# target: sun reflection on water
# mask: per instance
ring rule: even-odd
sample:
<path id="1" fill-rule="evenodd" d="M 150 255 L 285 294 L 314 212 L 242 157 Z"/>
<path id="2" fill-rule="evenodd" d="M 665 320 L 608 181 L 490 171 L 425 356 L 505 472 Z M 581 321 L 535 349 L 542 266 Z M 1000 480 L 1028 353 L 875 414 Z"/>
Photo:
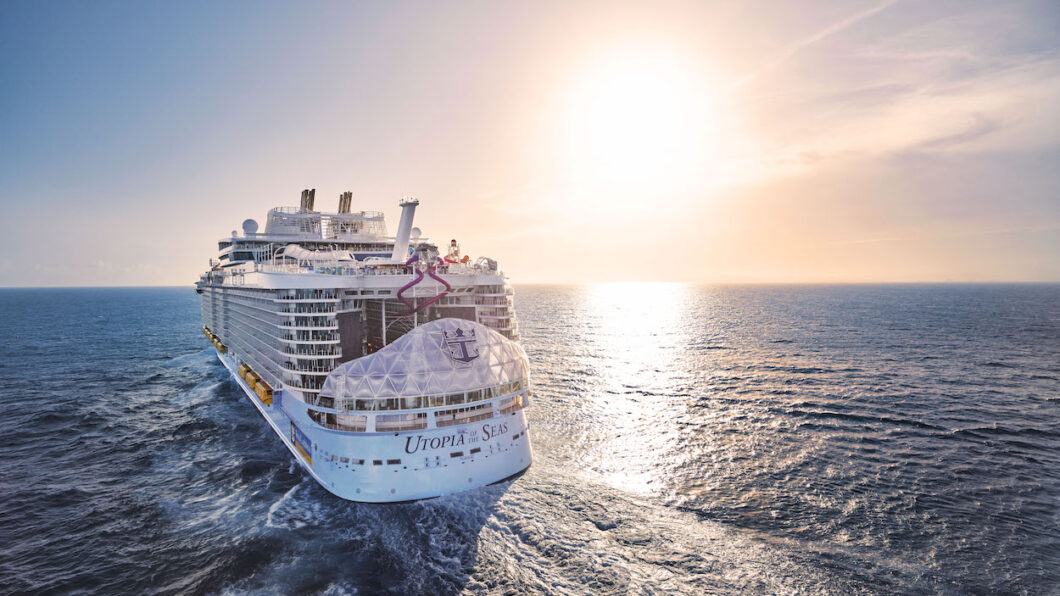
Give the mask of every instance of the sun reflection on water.
<path id="1" fill-rule="evenodd" d="M 692 293 L 690 286 L 673 283 L 606 283 L 587 287 L 582 297 L 582 310 L 586 314 L 587 338 L 592 348 L 590 365 L 595 375 L 591 388 L 584 397 L 584 407 L 592 410 L 597 430 L 588 450 L 588 467 L 616 487 L 635 492 L 649 492 L 660 487 L 661 468 L 655 455 L 673 450 L 678 437 L 673 427 L 685 404 L 675 396 L 687 380 L 682 359 L 690 339 L 687 319 Z"/>

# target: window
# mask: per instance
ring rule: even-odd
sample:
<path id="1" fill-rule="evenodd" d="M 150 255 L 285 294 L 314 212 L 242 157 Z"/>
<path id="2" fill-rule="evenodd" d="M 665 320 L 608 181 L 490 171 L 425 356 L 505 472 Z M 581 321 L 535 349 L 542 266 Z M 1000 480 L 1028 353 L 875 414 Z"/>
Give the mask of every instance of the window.
<path id="1" fill-rule="evenodd" d="M 400 465 L 402 460 L 398 459 L 388 459 L 386 463 L 388 464 L 386 465 Z"/>
<path id="2" fill-rule="evenodd" d="M 490 418 L 493 416 L 493 408 L 491 402 L 474 406 L 444 410 L 436 412 L 436 425 L 442 427 L 469 423 Z"/>
<path id="3" fill-rule="evenodd" d="M 477 448 L 473 448 L 470 450 L 470 454 L 476 454 L 480 452 L 481 452 L 481 448 L 479 448 L 475 447 Z"/>
<path id="4" fill-rule="evenodd" d="M 382 460 L 373 460 L 373 465 L 383 465 L 383 464 Z"/>
<path id="5" fill-rule="evenodd" d="M 464 455 L 463 451 L 458 451 L 456 452 L 452 452 L 450 455 L 451 459 L 452 458 L 462 457 Z"/>
<path id="6" fill-rule="evenodd" d="M 427 428 L 427 414 L 424 412 L 401 414 L 385 414 L 376 416 L 376 431 L 392 431 L 415 430 L 421 430 Z"/>
<path id="7" fill-rule="evenodd" d="M 363 415 L 347 415 L 341 414 L 337 415 L 310 409 L 307 412 L 311 420 L 322 427 L 330 429 L 351 432 L 363 432 L 366 430 L 367 416 Z"/>
<path id="8" fill-rule="evenodd" d="M 371 399 L 357 399 L 354 404 L 356 410 L 367 411 L 375 410 L 378 404 L 377 400 Z"/>
<path id="9" fill-rule="evenodd" d="M 502 415 L 509 414 L 523 408 L 524 406 L 523 396 L 521 394 L 517 394 L 501 400 L 498 404 L 499 410 Z"/>

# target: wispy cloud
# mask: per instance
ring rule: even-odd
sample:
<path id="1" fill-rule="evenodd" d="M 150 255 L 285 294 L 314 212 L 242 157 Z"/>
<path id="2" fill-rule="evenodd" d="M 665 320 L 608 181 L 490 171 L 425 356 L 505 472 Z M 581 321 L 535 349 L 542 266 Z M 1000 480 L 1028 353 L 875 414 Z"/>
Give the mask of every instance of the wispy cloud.
<path id="1" fill-rule="evenodd" d="M 801 50 L 868 18 L 894 5 L 899 0 L 886 0 L 870 8 L 834 23 L 812 34 L 802 38 L 788 45 L 774 55 L 771 59 L 752 71 L 746 74 L 733 83 L 732 87 L 738 88 L 756 79 L 767 72 L 780 66 L 789 60 Z"/>
<path id="2" fill-rule="evenodd" d="M 973 114 L 971 124 L 963 130 L 954 134 L 950 134 L 926 140 L 916 145 L 914 149 L 928 150 L 945 148 L 958 146 L 984 137 L 1002 128 L 1002 123 L 995 119 L 981 114 Z"/>

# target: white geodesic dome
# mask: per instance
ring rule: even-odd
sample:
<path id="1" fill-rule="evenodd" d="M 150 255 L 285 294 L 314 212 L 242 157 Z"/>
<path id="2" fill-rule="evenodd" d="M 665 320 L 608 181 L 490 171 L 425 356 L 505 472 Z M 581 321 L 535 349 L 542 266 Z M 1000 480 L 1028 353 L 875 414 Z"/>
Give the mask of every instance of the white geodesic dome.
<path id="1" fill-rule="evenodd" d="M 486 326 L 468 320 L 444 318 L 418 326 L 378 352 L 340 365 L 329 374 L 321 390 L 321 395 L 338 399 L 363 399 L 438 395 L 474 390 L 527 379 L 529 367 L 526 354 L 519 345 Z"/>

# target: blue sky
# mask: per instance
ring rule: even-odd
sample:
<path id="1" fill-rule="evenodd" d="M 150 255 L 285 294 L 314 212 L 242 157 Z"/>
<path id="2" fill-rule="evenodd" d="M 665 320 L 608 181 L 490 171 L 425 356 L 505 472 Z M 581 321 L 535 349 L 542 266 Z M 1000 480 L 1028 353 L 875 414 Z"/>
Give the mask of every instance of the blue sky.
<path id="1" fill-rule="evenodd" d="M 422 199 L 416 223 L 438 241 L 457 236 L 469 252 L 497 257 L 515 282 L 641 280 L 717 282 L 968 281 L 1060 280 L 1060 5 L 1056 2 L 864 2 L 791 2 L 529 3 L 6 2 L 0 10 L 0 195 L 6 215 L 0 225 L 0 285 L 132 285 L 192 283 L 214 252 L 217 239 L 273 206 L 296 203 L 301 188 L 317 187 L 318 203 L 331 209 L 339 192 L 352 189 L 356 208 L 385 210 L 396 225 L 397 199 L 406 194 Z"/>

